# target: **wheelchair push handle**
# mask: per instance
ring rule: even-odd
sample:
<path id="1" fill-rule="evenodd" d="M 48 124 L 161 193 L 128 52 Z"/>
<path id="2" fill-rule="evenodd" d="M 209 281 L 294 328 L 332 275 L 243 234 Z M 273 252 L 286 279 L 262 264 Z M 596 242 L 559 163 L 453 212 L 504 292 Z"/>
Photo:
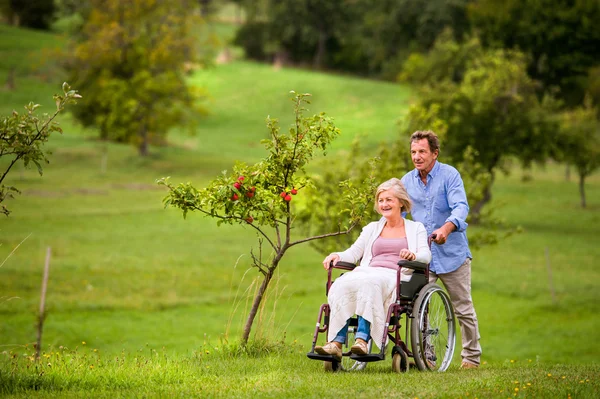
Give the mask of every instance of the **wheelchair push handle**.
<path id="1" fill-rule="evenodd" d="M 436 239 L 437 235 L 436 234 L 433 234 L 429 235 L 428 239 L 428 243 L 429 247 L 431 247 L 431 243 Z"/>

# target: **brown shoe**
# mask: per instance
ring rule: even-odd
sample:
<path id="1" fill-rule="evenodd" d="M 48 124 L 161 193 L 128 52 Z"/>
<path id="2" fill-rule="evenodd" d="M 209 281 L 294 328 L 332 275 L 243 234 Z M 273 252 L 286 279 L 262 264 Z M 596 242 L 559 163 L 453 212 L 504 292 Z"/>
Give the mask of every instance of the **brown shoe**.
<path id="1" fill-rule="evenodd" d="M 340 347 L 335 343 L 334 342 L 330 342 L 323 346 L 316 346 L 315 348 L 315 352 L 322 355 L 332 355 L 336 360 L 341 361 L 342 357 L 342 351 Z"/>
<path id="2" fill-rule="evenodd" d="M 368 343 L 361 339 L 357 339 L 354 344 L 351 348 L 351 352 L 354 354 L 359 355 L 365 355 L 369 354 Z"/>
<path id="3" fill-rule="evenodd" d="M 464 361 L 463 361 L 460 367 L 462 369 L 476 369 L 480 366 L 479 365 L 472 363 Z"/>

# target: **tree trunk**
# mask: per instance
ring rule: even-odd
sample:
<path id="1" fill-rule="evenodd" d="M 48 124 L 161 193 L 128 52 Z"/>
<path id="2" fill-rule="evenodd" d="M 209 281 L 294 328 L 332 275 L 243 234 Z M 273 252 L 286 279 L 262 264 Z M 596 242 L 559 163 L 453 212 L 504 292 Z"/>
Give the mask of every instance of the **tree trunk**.
<path id="1" fill-rule="evenodd" d="M 253 323 L 258 311 L 260 305 L 270 282 L 273 276 L 273 273 L 277 265 L 271 267 L 265 276 L 260 288 L 253 301 L 251 309 L 244 327 L 243 334 L 241 342 L 243 347 L 247 344 Z"/>
<path id="2" fill-rule="evenodd" d="M 316 69 L 321 69 L 326 53 L 326 45 L 327 35 L 322 28 L 319 32 L 318 46 L 313 62 L 313 67 Z"/>
<path id="3" fill-rule="evenodd" d="M 580 177 L 579 182 L 579 189 L 580 193 L 581 203 L 582 208 L 586 208 L 585 188 L 584 186 L 585 182 L 585 176 L 584 174 L 580 174 L 579 177 Z"/>
<path id="4" fill-rule="evenodd" d="M 206 17 L 209 13 L 210 11 L 211 1 L 213 0 L 201 0 L 199 1 L 200 7 L 200 12 L 202 17 Z"/>
<path id="5" fill-rule="evenodd" d="M 147 129 L 144 123 L 141 125 L 139 134 L 141 139 L 139 147 L 139 154 L 142 156 L 147 156 L 148 154 L 148 148 L 149 146 L 148 139 L 149 141 Z"/>
<path id="6" fill-rule="evenodd" d="M 480 218 L 481 212 L 484 206 L 492 199 L 491 188 L 492 184 L 490 183 L 486 188 L 483 196 L 481 200 L 480 200 L 471 207 L 470 212 L 470 220 L 472 224 L 477 224 L 480 222 Z"/>

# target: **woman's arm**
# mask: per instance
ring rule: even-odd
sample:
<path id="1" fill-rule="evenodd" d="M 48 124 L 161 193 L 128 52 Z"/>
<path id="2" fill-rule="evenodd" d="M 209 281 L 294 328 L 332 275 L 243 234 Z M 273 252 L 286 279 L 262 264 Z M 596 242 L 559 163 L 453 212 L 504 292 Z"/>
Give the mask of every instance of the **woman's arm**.
<path id="1" fill-rule="evenodd" d="M 423 224 L 419 222 L 415 222 L 417 223 L 416 235 L 417 233 L 417 252 L 415 253 L 416 257 L 416 261 L 424 263 L 430 263 L 432 256 L 428 243 L 426 230 Z"/>
<path id="2" fill-rule="evenodd" d="M 332 253 L 338 255 L 341 261 L 349 262 L 356 264 L 363 257 L 365 250 L 370 238 L 373 233 L 373 229 L 377 226 L 377 222 L 373 222 L 364 227 L 360 235 L 357 240 L 353 243 L 351 247 L 346 250 L 342 252 L 338 252 Z"/>

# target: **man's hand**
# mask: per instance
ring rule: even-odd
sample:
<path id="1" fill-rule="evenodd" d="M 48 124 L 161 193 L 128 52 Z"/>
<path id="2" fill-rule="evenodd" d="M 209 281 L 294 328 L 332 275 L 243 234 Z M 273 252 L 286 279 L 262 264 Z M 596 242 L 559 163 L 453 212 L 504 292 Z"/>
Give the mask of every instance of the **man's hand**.
<path id="1" fill-rule="evenodd" d="M 435 243 L 441 245 L 445 243 L 449 234 L 456 229 L 456 227 L 453 223 L 449 222 L 446 222 L 443 226 L 436 230 L 431 233 L 436 236 L 433 240 Z"/>
<path id="2" fill-rule="evenodd" d="M 331 262 L 333 261 L 333 265 L 337 264 L 337 263 L 340 259 L 339 255 L 335 254 L 330 254 L 324 259 L 323 264 L 325 270 L 329 270 Z"/>

